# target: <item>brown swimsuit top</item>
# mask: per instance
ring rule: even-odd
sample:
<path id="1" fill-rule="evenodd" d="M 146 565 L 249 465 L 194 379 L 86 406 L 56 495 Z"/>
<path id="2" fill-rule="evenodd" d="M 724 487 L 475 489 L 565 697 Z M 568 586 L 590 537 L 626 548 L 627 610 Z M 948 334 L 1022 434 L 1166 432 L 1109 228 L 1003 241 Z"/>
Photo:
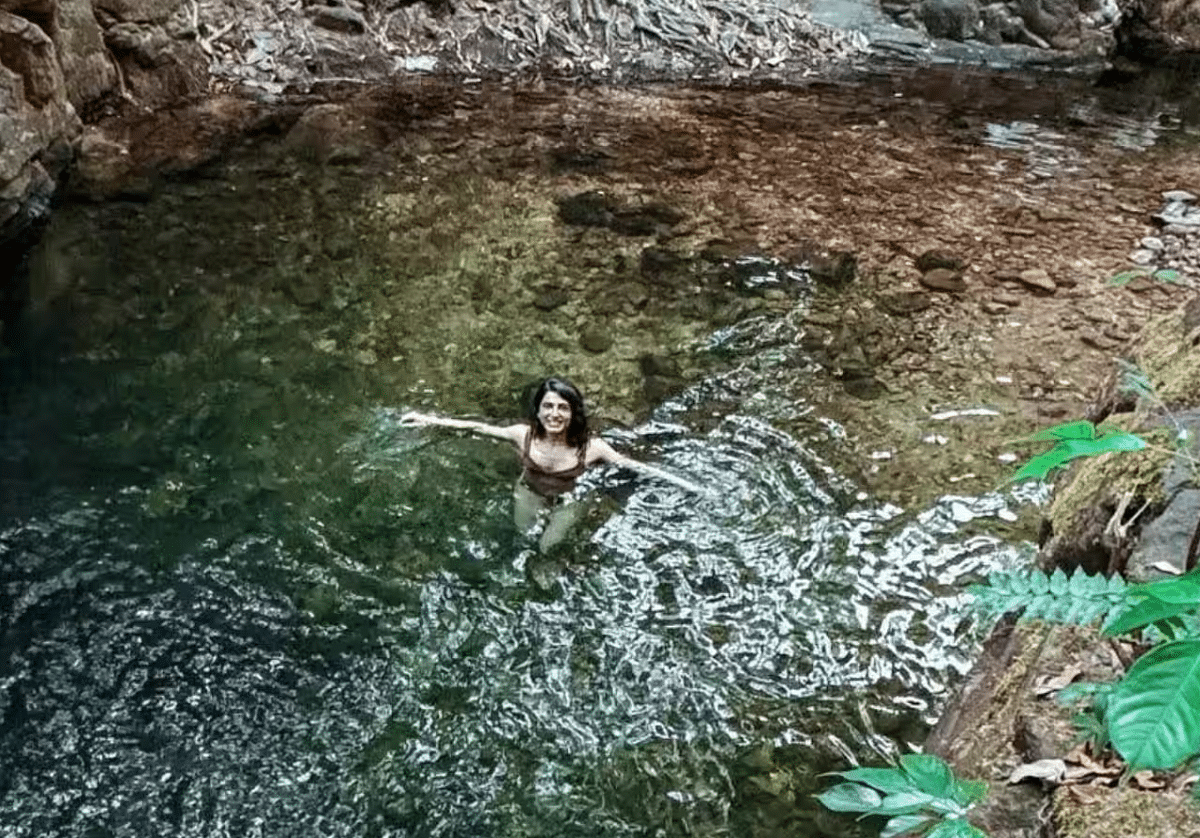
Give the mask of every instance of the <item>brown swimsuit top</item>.
<path id="1" fill-rule="evenodd" d="M 520 452 L 520 459 L 523 467 L 522 480 L 528 487 L 537 493 L 546 497 L 553 497 L 568 493 L 574 489 L 576 480 L 586 469 L 586 444 L 578 449 L 577 461 L 572 467 L 563 470 L 551 471 L 534 462 L 530 454 L 533 431 L 526 431 L 524 446 Z"/>

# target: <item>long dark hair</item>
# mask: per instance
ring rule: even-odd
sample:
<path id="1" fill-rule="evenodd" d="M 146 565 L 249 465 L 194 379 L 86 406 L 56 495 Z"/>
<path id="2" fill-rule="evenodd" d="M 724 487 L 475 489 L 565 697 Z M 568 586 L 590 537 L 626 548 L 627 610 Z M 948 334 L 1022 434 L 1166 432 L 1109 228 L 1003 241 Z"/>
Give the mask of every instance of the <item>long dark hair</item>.
<path id="1" fill-rule="evenodd" d="M 530 404 L 529 419 L 534 436 L 540 439 L 546 435 L 546 430 L 538 415 L 540 405 L 548 392 L 553 392 L 567 401 L 571 408 L 571 418 L 566 431 L 566 443 L 573 448 L 579 448 L 585 445 L 589 437 L 588 420 L 582 394 L 577 387 L 565 379 L 551 377 L 543 380 L 534 393 Z"/>

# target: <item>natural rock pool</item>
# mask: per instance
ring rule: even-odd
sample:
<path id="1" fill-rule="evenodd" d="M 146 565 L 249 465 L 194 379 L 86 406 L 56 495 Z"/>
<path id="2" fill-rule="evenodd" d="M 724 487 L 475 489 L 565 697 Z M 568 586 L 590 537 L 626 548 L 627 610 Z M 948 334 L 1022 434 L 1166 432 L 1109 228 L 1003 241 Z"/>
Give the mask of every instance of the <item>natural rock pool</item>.
<path id="1" fill-rule="evenodd" d="M 1160 114 L 1046 124 L 1040 141 L 986 142 L 990 125 L 1040 119 L 1003 98 L 995 122 L 957 102 L 904 102 L 912 86 L 882 82 L 787 91 L 429 89 L 373 99 L 335 130 L 261 136 L 205 167 L 107 202 L 64 205 L 35 261 L 32 309 L 20 342 L 3 360 L 0 733 L 0 821 L 11 836 L 835 835 L 854 829 L 810 804 L 820 773 L 915 746 L 971 662 L 979 637 L 961 589 L 991 569 L 1024 561 L 1023 529 L 1005 530 L 1035 497 L 994 491 L 1006 469 L 980 441 L 1027 425 L 1047 403 L 1004 330 L 1019 316 L 1038 322 L 1127 294 L 1129 316 L 1159 303 L 1103 285 L 1109 265 L 1137 242 L 1135 214 L 1157 187 L 1146 169 L 1179 179 L 1189 164 L 1147 145 L 1113 143 L 1112 132 Z M 404 408 L 515 419 L 525 387 L 549 372 L 577 379 L 613 445 L 714 488 L 700 503 L 669 486 L 610 471 L 588 476 L 596 501 L 566 550 L 541 557 L 512 530 L 509 505 L 516 458 L 499 443 L 398 426 Z M 927 307 L 887 314 L 876 295 L 921 288 L 883 253 L 903 251 L 949 246 L 976 266 L 965 296 L 925 292 Z M 982 235 L 1008 236 L 1004 252 L 1081 280 L 988 314 L 997 252 Z M 830 250 L 857 253 L 859 279 L 842 292 L 816 283 Z M 864 402 L 845 372 L 854 342 L 877 387 Z M 1065 246 L 1073 231 L 1103 222 L 1111 234 L 1089 254 Z M 564 198 L 599 194 L 599 225 L 564 210 Z M 1116 161 L 1128 171 L 1099 195 L 1088 184 Z M 981 431 L 958 415 L 987 401 Z"/>

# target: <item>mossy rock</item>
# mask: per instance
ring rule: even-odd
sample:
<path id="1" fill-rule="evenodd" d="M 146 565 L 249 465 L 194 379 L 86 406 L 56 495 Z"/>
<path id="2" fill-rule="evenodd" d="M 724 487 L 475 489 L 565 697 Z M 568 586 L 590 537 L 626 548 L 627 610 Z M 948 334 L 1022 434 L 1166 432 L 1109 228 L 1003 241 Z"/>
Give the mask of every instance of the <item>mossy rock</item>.
<path id="1" fill-rule="evenodd" d="M 1134 343 L 1132 352 L 1137 364 L 1150 380 L 1159 399 L 1170 408 L 1194 405 L 1200 389 L 1200 349 L 1190 337 L 1195 327 L 1189 328 L 1190 319 L 1184 309 L 1148 322 Z"/>

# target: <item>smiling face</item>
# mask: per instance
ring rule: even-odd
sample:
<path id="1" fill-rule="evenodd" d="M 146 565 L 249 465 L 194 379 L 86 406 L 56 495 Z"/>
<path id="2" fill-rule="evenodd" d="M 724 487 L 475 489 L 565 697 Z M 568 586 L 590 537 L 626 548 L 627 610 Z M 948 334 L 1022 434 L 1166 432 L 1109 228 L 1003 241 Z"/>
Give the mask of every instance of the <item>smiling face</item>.
<path id="1" fill-rule="evenodd" d="M 543 380 L 529 402 L 533 434 L 538 438 L 550 435 L 563 440 L 572 448 L 586 446 L 589 433 L 587 412 L 582 395 L 576 387 L 565 379 L 551 377 Z"/>
<path id="2" fill-rule="evenodd" d="M 572 417 L 572 408 L 569 402 L 560 395 L 552 391 L 548 391 L 544 396 L 538 408 L 538 419 L 549 434 L 557 436 L 566 432 Z"/>

